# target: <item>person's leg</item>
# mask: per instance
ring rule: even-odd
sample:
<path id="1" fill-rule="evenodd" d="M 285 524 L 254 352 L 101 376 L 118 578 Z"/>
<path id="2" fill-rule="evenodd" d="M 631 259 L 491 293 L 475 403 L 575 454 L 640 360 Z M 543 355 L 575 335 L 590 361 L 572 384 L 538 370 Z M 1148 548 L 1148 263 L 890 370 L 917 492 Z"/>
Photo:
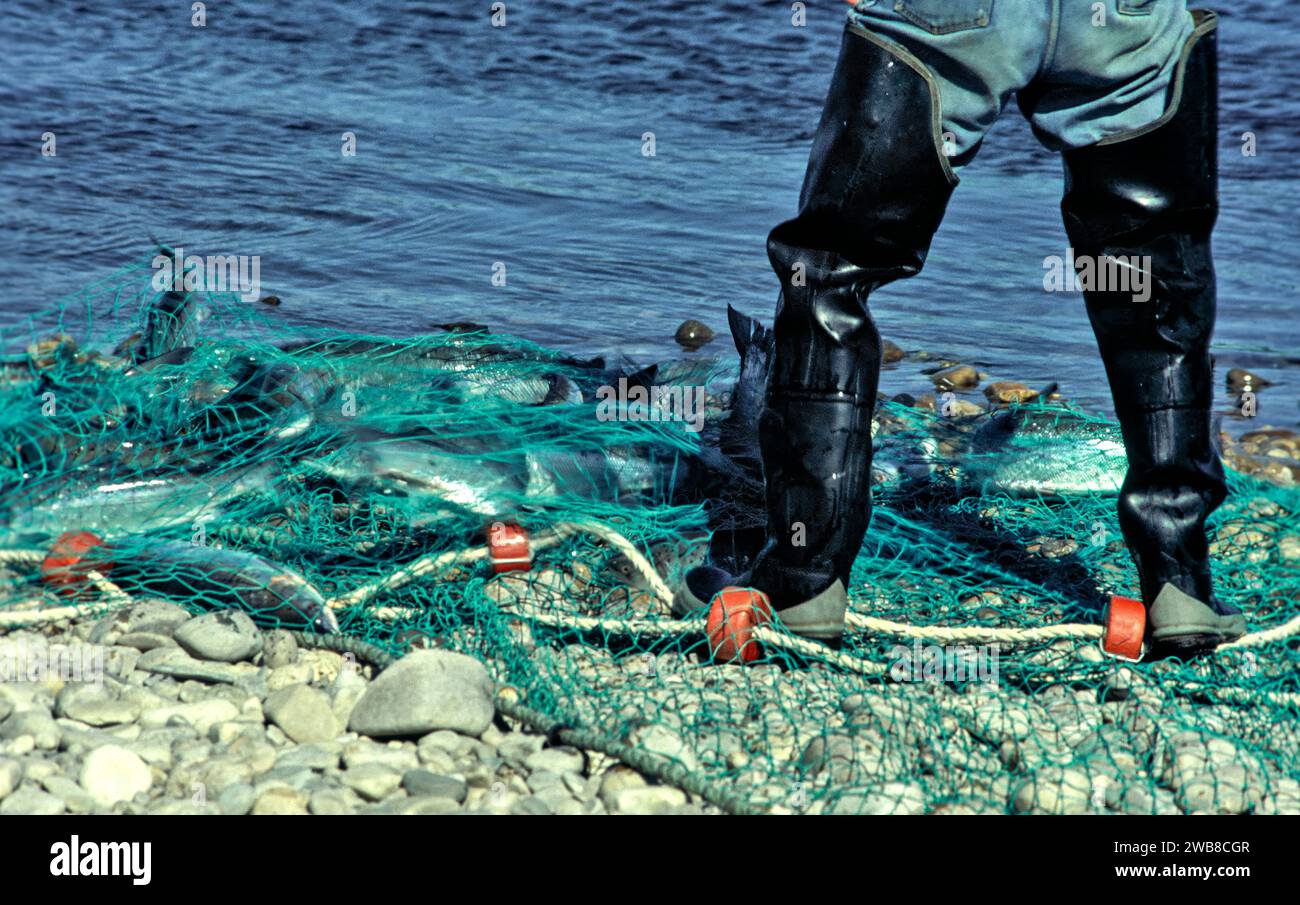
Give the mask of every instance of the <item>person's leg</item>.
<path id="1" fill-rule="evenodd" d="M 769 394 L 759 427 L 768 519 L 765 544 L 749 575 L 735 577 L 703 568 L 687 578 L 694 599 L 705 600 L 723 584 L 743 582 L 765 593 L 787 627 L 805 636 L 832 641 L 842 633 L 850 571 L 870 519 L 871 424 L 881 363 L 882 341 L 866 302 L 875 289 L 920 271 L 957 179 L 944 147 L 968 160 L 1007 97 L 1031 75 L 1040 55 L 1033 35 L 991 29 L 984 0 L 909 0 L 907 8 L 917 22 L 889 11 L 868 15 L 863 4 L 849 22 L 814 144 L 796 218 L 777 225 L 768 238 L 769 260 L 781 283 Z M 1022 74 L 980 71 L 979 59 L 1001 67 L 1018 57 Z M 971 87 L 939 82 L 920 54 Z M 953 113 L 940 100 L 947 95 L 966 98 Z M 955 15 L 952 26 L 927 27 Z"/>
<path id="2" fill-rule="evenodd" d="M 1214 599 L 1205 520 L 1226 496 L 1225 478 L 1211 428 L 1212 374 L 1209 346 L 1215 315 L 1215 284 L 1209 238 L 1217 215 L 1215 21 L 1213 13 L 1187 14 L 1180 3 L 1151 4 L 1135 0 L 1109 0 L 1121 4 L 1110 24 L 1077 33 L 1048 87 L 1025 103 L 1037 129 L 1064 149 L 1066 187 L 1061 209 L 1077 263 L 1106 264 L 1112 274 L 1128 268 L 1129 286 L 1121 292 L 1113 286 L 1084 288 L 1085 302 L 1107 371 L 1130 465 L 1119 499 L 1120 526 L 1138 567 L 1143 602 L 1148 610 L 1149 656 L 1191 655 L 1245 632 L 1244 617 Z M 1111 58 L 1134 70 L 1133 76 L 1104 69 L 1088 71 L 1088 59 L 1109 59 L 1094 49 L 1104 27 L 1130 30 L 1109 32 L 1118 43 Z M 1158 111 L 1149 102 L 1158 86 L 1164 99 Z M 1126 54 L 1124 42 L 1141 49 Z M 1167 70 L 1163 86 L 1154 75 Z M 1071 24 L 1062 22 L 1063 41 Z M 1159 20 L 1175 12 L 1183 18 Z"/>
<path id="3" fill-rule="evenodd" d="M 919 272 L 956 180 L 945 159 L 928 76 L 892 46 L 855 25 L 845 32 L 843 47 L 814 145 L 797 216 L 777 226 L 768 237 L 768 257 L 782 285 L 774 327 L 775 347 L 767 407 L 760 422 L 760 442 L 767 488 L 768 541 L 750 580 L 783 612 L 813 599 L 839 581 L 827 614 L 832 625 L 845 604 L 848 574 L 870 519 L 870 425 L 878 387 L 882 340 L 867 306 L 867 295 L 887 282 Z"/>
<path id="4" fill-rule="evenodd" d="M 861 0 L 849 13 L 849 22 L 901 46 L 919 62 L 933 79 L 939 107 L 944 152 L 957 175 L 974 157 L 985 134 L 991 128 L 1013 93 L 1033 78 L 1049 35 L 1051 0 Z"/>

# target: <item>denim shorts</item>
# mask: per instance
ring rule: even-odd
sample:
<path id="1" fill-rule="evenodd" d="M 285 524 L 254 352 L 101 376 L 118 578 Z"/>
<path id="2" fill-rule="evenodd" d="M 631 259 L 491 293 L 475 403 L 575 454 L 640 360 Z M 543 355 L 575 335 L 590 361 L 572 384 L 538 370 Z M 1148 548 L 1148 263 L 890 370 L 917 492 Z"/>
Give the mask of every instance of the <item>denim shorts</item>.
<path id="1" fill-rule="evenodd" d="M 937 84 L 945 150 L 955 170 L 967 163 L 1013 93 L 1039 140 L 1054 150 L 1083 147 L 1147 126 L 1164 115 L 1170 83 L 1185 45 L 1193 31 L 1193 18 L 1182 0 L 863 0 L 849 14 L 850 22 L 905 48 L 931 71 Z"/>

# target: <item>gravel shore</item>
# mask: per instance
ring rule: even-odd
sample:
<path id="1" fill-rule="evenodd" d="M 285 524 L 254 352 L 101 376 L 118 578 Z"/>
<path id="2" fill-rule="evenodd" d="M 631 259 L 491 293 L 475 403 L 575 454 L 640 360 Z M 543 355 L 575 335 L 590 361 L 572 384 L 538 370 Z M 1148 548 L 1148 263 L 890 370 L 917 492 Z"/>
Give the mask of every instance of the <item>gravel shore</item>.
<path id="1" fill-rule="evenodd" d="M 600 753 L 553 744 L 497 712 L 497 687 L 479 660 L 443 649 L 418 649 L 381 672 L 346 655 L 301 647 L 287 632 L 263 632 L 239 612 L 193 615 L 168 601 L 144 600 L 103 618 L 0 635 L 0 662 L 16 680 L 0 683 L 0 814 L 452 814 L 705 814 L 721 809 Z M 540 645 L 530 652 L 542 680 L 575 691 L 567 705 L 582 726 L 619 726 L 620 741 L 705 774 L 776 813 L 1300 813 L 1300 783 L 1288 773 L 1300 742 L 1294 723 L 1269 723 L 1267 708 L 1193 703 L 1135 672 L 1118 667 L 1100 688 L 1053 685 L 1033 694 L 974 684 L 959 692 L 946 683 L 868 683 L 846 695 L 844 676 L 820 666 L 797 669 L 705 665 L 693 654 L 617 655 L 601 647 Z M 24 675 L 20 670 L 51 662 L 84 666 L 102 682 Z"/>
<path id="2" fill-rule="evenodd" d="M 482 663 L 445 650 L 416 651 L 376 678 L 372 667 L 332 652 L 303 649 L 285 632 L 261 632 L 241 613 L 213 613 L 194 617 L 173 603 L 144 601 L 101 620 L 0 636 L 0 662 L 13 669 L 59 662 L 103 666 L 102 683 L 52 679 L 0 682 L 0 814 L 432 814 L 467 813 L 506 814 L 704 813 L 718 810 L 674 788 L 661 786 L 598 752 L 548 746 L 546 737 L 516 727 L 494 711 L 494 688 Z"/>

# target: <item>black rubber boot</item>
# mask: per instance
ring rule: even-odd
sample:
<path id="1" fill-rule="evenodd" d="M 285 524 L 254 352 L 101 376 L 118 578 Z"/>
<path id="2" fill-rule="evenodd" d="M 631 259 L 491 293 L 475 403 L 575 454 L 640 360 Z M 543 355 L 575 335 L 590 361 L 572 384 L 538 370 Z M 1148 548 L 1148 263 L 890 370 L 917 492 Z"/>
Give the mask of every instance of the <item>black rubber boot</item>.
<path id="1" fill-rule="evenodd" d="M 775 227 L 768 239 L 768 257 L 782 285 L 776 320 L 774 358 L 767 405 L 760 421 L 760 442 L 765 476 L 768 518 L 766 542 L 749 575 L 730 576 L 718 569 L 703 568 L 687 578 L 693 599 L 705 601 L 724 584 L 748 584 L 766 593 L 785 624 L 798 633 L 830 642 L 842 634 L 850 572 L 870 519 L 871 420 L 876 398 L 883 343 L 866 305 L 869 294 L 880 286 L 920 271 L 957 179 L 943 154 L 937 90 L 925 65 L 898 46 L 851 24 L 846 30 L 804 182 L 798 216 Z"/>
<path id="2" fill-rule="evenodd" d="M 1147 128 L 1064 153 L 1066 191 L 1061 208 L 1078 265 L 1111 257 L 1141 270 L 1147 280 L 1144 292 L 1084 290 L 1086 304 L 1107 372 L 1130 464 L 1118 503 L 1121 529 L 1138 568 L 1147 617 L 1148 658 L 1201 653 L 1245 631 L 1240 612 L 1214 600 L 1205 521 L 1227 496 L 1224 472 L 1211 431 L 1212 373 L 1209 345 L 1217 307 L 1210 238 L 1217 215 L 1217 90 L 1214 13 L 1196 12 L 1196 28 L 1176 72 L 1165 117 Z"/>

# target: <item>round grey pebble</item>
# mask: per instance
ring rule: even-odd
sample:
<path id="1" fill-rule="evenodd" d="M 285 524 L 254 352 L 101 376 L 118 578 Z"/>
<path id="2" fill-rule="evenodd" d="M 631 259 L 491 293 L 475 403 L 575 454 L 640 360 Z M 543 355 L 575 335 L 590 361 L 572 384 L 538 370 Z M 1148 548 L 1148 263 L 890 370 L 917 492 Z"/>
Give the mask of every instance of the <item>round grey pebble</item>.
<path id="1" fill-rule="evenodd" d="M 15 791 L 0 802 L 0 814 L 50 816 L 62 814 L 65 810 L 64 802 L 55 796 L 31 786 L 24 786 Z"/>
<path id="2" fill-rule="evenodd" d="M 322 789 L 312 794 L 309 801 L 309 810 L 311 814 L 319 816 L 339 816 L 352 813 L 355 808 L 347 793 L 342 790 L 334 789 Z"/>
<path id="3" fill-rule="evenodd" d="M 139 717 L 142 708 L 138 703 L 121 697 L 108 686 L 97 687 L 92 685 L 69 684 L 60 691 L 56 703 L 56 711 L 59 715 L 96 727 L 130 723 Z"/>
<path id="4" fill-rule="evenodd" d="M 435 816 L 456 813 L 460 808 L 459 803 L 452 799 L 435 796 L 424 796 L 420 797 L 414 797 L 406 801 L 396 803 L 394 808 L 395 813 L 406 815 L 428 815 Z"/>
<path id="5" fill-rule="evenodd" d="M 341 782 L 368 801 L 377 802 L 387 797 L 397 790 L 401 783 L 401 774 L 381 764 L 371 763 L 348 769 L 341 775 Z"/>
<path id="6" fill-rule="evenodd" d="M 263 644 L 263 662 L 266 667 L 274 669 L 291 665 L 298 660 L 299 652 L 298 644 L 291 634 L 283 630 L 275 630 L 265 634 Z"/>
<path id="7" fill-rule="evenodd" d="M 280 689 L 269 696 L 264 705 L 265 716 L 294 741 L 301 743 L 312 743 L 329 741 L 339 733 L 340 728 L 328 697 L 323 691 L 304 684 L 296 684 Z"/>
<path id="8" fill-rule="evenodd" d="M 94 798 L 83 788 L 74 781 L 64 776 L 50 776 L 42 783 L 46 791 L 58 798 L 63 802 L 70 814 L 89 814 L 97 807 Z"/>
<path id="9" fill-rule="evenodd" d="M 171 636 L 176 629 L 191 618 L 191 614 L 176 604 L 164 600 L 154 599 L 141 601 L 99 621 L 92 629 L 88 641 L 96 644 L 113 643 L 115 639 L 123 635 L 146 633 Z"/>
<path id="10" fill-rule="evenodd" d="M 218 797 L 217 804 L 223 814 L 231 816 L 243 816 L 250 812 L 256 799 L 253 787 L 246 783 L 238 783 L 225 788 Z"/>
<path id="11" fill-rule="evenodd" d="M 553 814 L 551 810 L 544 801 L 535 796 L 528 796 L 517 801 L 511 806 L 510 813 L 517 815 L 530 815 L 545 816 Z"/>
<path id="12" fill-rule="evenodd" d="M 447 798 L 459 803 L 464 802 L 468 791 L 466 781 L 452 776 L 436 774 L 429 770 L 409 770 L 402 776 L 402 786 L 412 797 L 434 797 Z"/>
<path id="13" fill-rule="evenodd" d="M 17 788 L 23 777 L 23 769 L 21 764 L 15 760 L 6 758 L 0 760 L 0 800 L 4 799 Z"/>
<path id="14" fill-rule="evenodd" d="M 231 663 L 251 659 L 263 646 L 262 634 L 247 614 L 236 609 L 200 615 L 191 619 L 175 631 L 174 637 L 181 647 L 193 656 L 202 659 Z"/>
<path id="15" fill-rule="evenodd" d="M 482 663 L 471 657 L 443 650 L 413 651 L 382 672 L 372 681 L 351 712 L 349 728 L 360 734 L 378 738 L 419 736 L 440 729 L 449 729 L 473 736 L 480 735 L 491 723 L 495 710 L 492 681 Z"/>
<path id="16" fill-rule="evenodd" d="M 581 752 L 571 748 L 563 747 L 541 749 L 531 754 L 525 759 L 525 766 L 532 771 L 547 771 L 559 775 L 567 773 L 578 773 L 583 770 L 584 760 Z"/>
<path id="17" fill-rule="evenodd" d="M 14 713 L 0 725 L 0 739 L 8 740 L 15 739 L 25 735 L 31 736 L 35 741 L 35 747 L 44 750 L 54 750 L 58 748 L 61 740 L 61 732 L 57 724 L 48 712 L 40 710 L 29 710 Z"/>

